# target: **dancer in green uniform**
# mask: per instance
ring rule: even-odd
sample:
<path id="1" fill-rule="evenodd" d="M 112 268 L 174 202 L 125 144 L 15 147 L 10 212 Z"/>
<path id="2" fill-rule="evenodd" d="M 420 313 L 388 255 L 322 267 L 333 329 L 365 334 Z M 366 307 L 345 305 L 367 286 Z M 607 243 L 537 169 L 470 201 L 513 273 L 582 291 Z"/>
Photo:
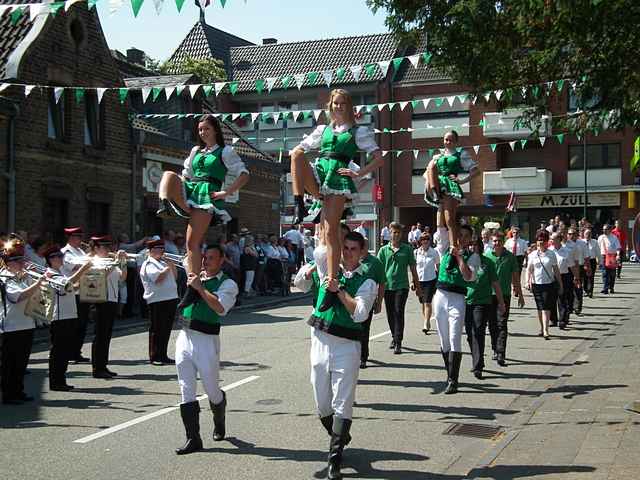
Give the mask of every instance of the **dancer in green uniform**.
<path id="1" fill-rule="evenodd" d="M 323 285 L 338 278 L 341 248 L 339 224 L 347 200 L 355 198 L 357 191 L 354 180 L 361 178 L 380 167 L 383 161 L 381 152 L 374 139 L 372 129 L 356 126 L 352 98 L 346 90 L 336 89 L 330 93 L 328 108 L 331 120 L 330 124 L 317 126 L 316 130 L 291 151 L 291 168 L 294 198 L 296 209 L 294 222 L 301 223 L 308 213 L 305 206 L 303 197 L 305 190 L 317 199 L 323 198 L 321 221 L 327 245 L 328 268 L 326 278 L 321 278 Z M 349 162 L 359 155 L 359 150 L 373 155 L 373 160 L 357 172 L 348 168 Z M 322 303 L 319 307 L 320 312 L 328 310 L 337 298 L 336 292 L 327 292 Z M 320 149 L 320 155 L 313 168 L 305 158 L 305 152 Z"/>
<path id="2" fill-rule="evenodd" d="M 425 201 L 433 207 L 443 210 L 445 223 L 449 231 L 449 242 L 451 246 L 457 249 L 458 227 L 456 218 L 458 204 L 462 201 L 463 193 L 460 184 L 470 182 L 473 177 L 480 173 L 476 164 L 465 151 L 458 151 L 456 147 L 459 137 L 457 131 L 451 130 L 444 135 L 444 150 L 434 156 L 428 165 L 423 176 L 426 182 L 425 195 Z M 469 172 L 468 176 L 464 179 L 459 179 L 458 174 Z"/>
<path id="3" fill-rule="evenodd" d="M 186 235 L 187 245 L 188 273 L 200 274 L 202 262 L 201 246 L 211 221 L 214 216 L 219 223 L 226 223 L 232 218 L 224 209 L 224 200 L 244 186 L 249 181 L 249 172 L 241 159 L 231 146 L 225 146 L 221 125 L 213 115 L 205 115 L 198 125 L 199 145 L 193 148 L 185 162 L 181 177 L 173 171 L 165 171 L 159 186 L 160 208 L 156 214 L 164 217 L 174 213 L 189 220 Z M 183 308 L 197 299 L 197 295 L 189 288 L 178 308 Z M 235 176 L 235 180 L 224 190 L 223 186 L 227 175 Z"/>

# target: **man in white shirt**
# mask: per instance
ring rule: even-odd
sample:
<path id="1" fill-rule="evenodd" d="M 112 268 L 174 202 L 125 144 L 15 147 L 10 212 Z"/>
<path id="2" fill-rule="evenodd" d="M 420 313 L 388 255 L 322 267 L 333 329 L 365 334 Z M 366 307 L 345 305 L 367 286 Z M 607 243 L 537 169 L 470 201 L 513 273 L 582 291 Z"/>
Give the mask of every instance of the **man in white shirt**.
<path id="1" fill-rule="evenodd" d="M 304 251 L 304 236 L 297 225 L 291 225 L 291 228 L 284 234 L 284 238 L 290 241 L 293 246 L 295 250 L 296 260 L 296 265 L 298 269 L 300 264 L 301 265 L 303 258 L 302 252 Z M 300 226 L 304 229 L 302 225 Z"/>
<path id="2" fill-rule="evenodd" d="M 391 232 L 388 226 L 385 225 L 380 232 L 381 246 L 383 246 L 389 243 L 391 239 Z"/>
<path id="3" fill-rule="evenodd" d="M 511 237 L 507 239 L 504 245 L 504 249 L 505 249 L 514 255 L 518 261 L 520 268 L 522 271 L 524 260 L 527 255 L 527 250 L 530 243 L 520 237 L 520 228 L 516 226 L 511 226 Z"/>
<path id="4" fill-rule="evenodd" d="M 593 298 L 593 291 L 597 266 L 601 264 L 601 255 L 597 240 L 592 238 L 592 230 L 588 228 L 583 231 L 583 240 L 587 247 L 589 269 L 585 268 L 585 279 L 583 287 L 585 293 L 589 298 Z M 585 260 L 585 267 L 587 263 Z"/>
<path id="5" fill-rule="evenodd" d="M 574 290 L 575 295 L 574 302 L 574 311 L 577 315 L 581 314 L 583 303 L 584 289 L 584 285 L 586 277 L 586 273 L 590 268 L 590 263 L 589 250 L 586 242 L 579 237 L 577 229 L 572 227 L 568 230 L 568 234 L 571 241 L 573 241 L 576 247 L 578 262 L 578 270 L 580 283 Z"/>
<path id="6" fill-rule="evenodd" d="M 598 244 L 601 254 L 601 264 L 603 284 L 602 294 L 614 293 L 617 264 L 620 260 L 620 256 L 621 246 L 617 237 L 611 233 L 610 225 L 606 224 L 603 227 L 603 234 L 598 237 Z"/>
<path id="7" fill-rule="evenodd" d="M 361 224 L 353 230 L 356 232 L 360 233 L 365 239 L 365 240 L 368 239 L 367 230 L 365 226 L 365 222 L 361 222 Z"/>
<path id="8" fill-rule="evenodd" d="M 573 266 L 574 268 L 569 271 L 575 276 L 571 279 L 574 286 L 569 293 L 569 309 L 571 313 L 578 313 L 575 308 L 576 301 L 579 301 L 580 309 L 581 311 L 582 303 L 582 279 L 580 275 L 580 269 L 584 264 L 584 250 L 576 243 L 577 237 L 578 239 L 576 228 L 571 227 L 566 230 L 566 234 L 563 236 L 564 240 L 564 246 L 571 250 L 573 257 Z"/>

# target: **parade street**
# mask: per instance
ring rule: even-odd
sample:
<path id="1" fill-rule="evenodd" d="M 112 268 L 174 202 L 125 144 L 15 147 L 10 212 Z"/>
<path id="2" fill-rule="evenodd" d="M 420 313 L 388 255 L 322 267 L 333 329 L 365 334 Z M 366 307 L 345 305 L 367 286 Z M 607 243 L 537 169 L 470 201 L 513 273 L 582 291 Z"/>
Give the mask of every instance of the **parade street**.
<path id="1" fill-rule="evenodd" d="M 458 395 L 442 395 L 446 381 L 436 332 L 424 336 L 415 295 L 409 301 L 403 354 L 395 356 L 388 346 L 390 339 L 384 311 L 373 319 L 369 368 L 360 371 L 350 446 L 346 447 L 343 471 L 346 478 L 393 479 L 531 478 L 550 479 L 637 479 L 640 468 L 640 415 L 624 408 L 640 400 L 640 296 L 640 267 L 626 264 L 614 295 L 586 299 L 582 317 L 573 316 L 568 331 L 553 330 L 549 342 L 539 336 L 533 300 L 529 295 L 524 310 L 512 309 L 506 368 L 492 362 L 489 338 L 484 380 L 476 380 L 470 372 L 466 343 Z M 174 367 L 148 364 L 148 333 L 140 327 L 119 331 L 112 342 L 110 368 L 119 374 L 113 380 L 92 379 L 90 365 L 70 365 L 68 377 L 74 392 L 49 392 L 47 384 L 47 344 L 35 344 L 25 387 L 37 400 L 21 406 L 2 406 L 0 417 L 3 478 L 10 479 L 259 479 L 308 479 L 325 477 L 328 437 L 316 416 L 309 377 L 309 328 L 304 322 L 310 311 L 308 298 L 292 304 L 253 312 L 235 312 L 225 318 L 221 336 L 222 352 L 221 382 L 228 398 L 226 441 L 212 442 L 212 417 L 207 401 L 202 397 L 200 421 L 205 450 L 178 458 L 173 450 L 184 443 L 184 431 L 177 408 L 180 398 Z M 444 434 L 455 423 L 502 427 L 502 431 L 490 439 Z"/>

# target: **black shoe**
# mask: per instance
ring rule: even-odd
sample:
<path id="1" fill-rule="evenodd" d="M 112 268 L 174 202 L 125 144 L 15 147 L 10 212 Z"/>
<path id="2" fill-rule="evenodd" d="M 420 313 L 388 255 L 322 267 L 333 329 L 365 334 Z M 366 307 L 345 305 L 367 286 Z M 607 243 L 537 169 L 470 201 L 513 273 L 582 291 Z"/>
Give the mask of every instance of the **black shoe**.
<path id="1" fill-rule="evenodd" d="M 391 341 L 388 348 L 391 349 L 395 349 L 395 340 L 391 340 Z"/>
<path id="2" fill-rule="evenodd" d="M 599 293 L 607 295 L 609 293 L 608 290 L 604 290 L 604 289 Z"/>
<path id="3" fill-rule="evenodd" d="M 304 198 L 302 195 L 296 195 L 294 198 L 295 207 L 294 205 L 294 217 L 293 224 L 299 224 L 304 223 L 304 218 L 308 215 L 308 211 L 305 205 Z"/>
<path id="4" fill-rule="evenodd" d="M 180 413 L 185 429 L 187 439 L 183 447 L 176 449 L 176 454 L 180 455 L 189 454 L 201 450 L 203 446 L 200 434 L 199 417 L 200 407 L 198 402 L 195 401 L 180 405 Z"/>
<path id="5" fill-rule="evenodd" d="M 201 298 L 197 291 L 191 287 L 188 286 L 180 302 L 177 307 L 177 310 L 180 312 L 187 307 L 197 302 Z"/>
<path id="6" fill-rule="evenodd" d="M 49 390 L 52 391 L 70 391 L 74 389 L 74 387 L 70 385 L 64 384 L 58 384 L 60 385 L 53 384 L 55 385 L 50 385 Z"/>
<path id="7" fill-rule="evenodd" d="M 358 368 L 362 369 L 366 369 L 367 367 L 366 361 L 361 361 L 360 363 L 360 367 Z"/>
<path id="8" fill-rule="evenodd" d="M 492 356 L 492 360 L 494 360 L 494 361 L 498 359 L 498 355 L 494 350 L 493 352 Z"/>
<path id="9" fill-rule="evenodd" d="M 480 370 L 474 370 L 473 373 L 476 379 L 481 380 L 483 379 L 483 372 Z"/>
<path id="10" fill-rule="evenodd" d="M 160 199 L 159 204 L 159 208 L 156 212 L 156 216 L 157 216 L 164 219 L 170 218 L 173 216 L 174 212 L 168 200 L 166 199 Z"/>
<path id="11" fill-rule="evenodd" d="M 175 365 L 175 360 L 171 358 L 167 357 L 165 357 L 160 360 L 163 365 Z"/>
<path id="12" fill-rule="evenodd" d="M 90 359 L 81 355 L 79 355 L 74 361 L 75 364 L 86 364 L 90 363 Z"/>
<path id="13" fill-rule="evenodd" d="M 348 436 L 352 421 L 347 419 L 343 419 L 338 417 L 334 417 L 333 421 L 329 453 L 327 478 L 331 480 L 336 480 L 343 479 L 340 470 L 342 462 L 342 454 Z"/>
<path id="14" fill-rule="evenodd" d="M 566 330 L 566 324 L 562 323 L 559 324 L 559 329 L 562 330 Z"/>
<path id="15" fill-rule="evenodd" d="M 401 346 L 401 342 L 399 341 L 395 343 L 394 350 L 394 354 L 400 354 L 402 353 Z"/>
<path id="16" fill-rule="evenodd" d="M 226 408 L 227 404 L 226 395 L 224 391 L 222 391 L 223 398 L 221 402 L 217 404 L 210 402 L 210 406 L 213 413 L 214 426 L 213 437 L 213 441 L 220 441 L 225 438 L 226 430 L 225 422 L 226 414 Z"/>
<path id="17" fill-rule="evenodd" d="M 112 371 L 107 368 L 105 369 L 107 373 L 113 377 L 116 377 L 118 374 L 116 372 Z"/>
<path id="18" fill-rule="evenodd" d="M 551 327 L 557 327 L 558 325 L 558 323 L 556 322 L 550 322 L 549 325 Z"/>
<path id="19" fill-rule="evenodd" d="M 499 366 L 505 367 L 506 365 L 505 357 L 504 354 L 498 354 L 497 357 L 497 362 Z"/>
<path id="20" fill-rule="evenodd" d="M 190 214 L 181 208 L 176 202 L 169 200 L 168 201 L 169 205 L 175 215 L 184 219 L 188 219 L 190 218 Z"/>
<path id="21" fill-rule="evenodd" d="M 338 296 L 337 292 L 334 292 L 326 290 L 322 302 L 318 308 L 318 312 L 324 312 L 332 308 L 334 304 L 338 301 Z"/>
<path id="22" fill-rule="evenodd" d="M 610 291 L 611 294 L 615 294 L 615 292 L 613 288 L 611 288 Z"/>
<path id="23" fill-rule="evenodd" d="M 458 381 L 454 382 L 453 380 L 449 380 L 445 389 L 444 394 L 454 394 L 458 392 Z"/>
<path id="24" fill-rule="evenodd" d="M 94 377 L 92 378 L 103 379 L 111 379 L 114 377 L 106 370 L 100 370 L 98 371 L 94 371 L 92 376 Z"/>
<path id="25" fill-rule="evenodd" d="M 458 383 L 461 360 L 462 360 L 462 352 L 448 352 L 449 370 L 449 378 L 447 386 L 444 393 L 447 394 L 453 394 L 457 393 L 458 389 Z"/>

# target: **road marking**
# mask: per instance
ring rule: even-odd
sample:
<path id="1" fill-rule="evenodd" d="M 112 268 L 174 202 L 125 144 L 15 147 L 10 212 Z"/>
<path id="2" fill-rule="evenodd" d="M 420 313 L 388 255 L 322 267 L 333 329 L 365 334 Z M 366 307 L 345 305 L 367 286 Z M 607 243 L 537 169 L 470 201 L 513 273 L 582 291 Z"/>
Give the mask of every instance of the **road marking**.
<path id="1" fill-rule="evenodd" d="M 179 409 L 180 404 L 159 410 L 129 421 L 106 429 L 91 435 L 73 441 L 73 443 L 79 443 L 84 444 L 122 430 L 134 425 L 144 422 Z M 226 392 L 244 384 L 251 382 L 260 378 L 260 377 L 254 375 L 222 387 L 220 389 Z M 207 394 L 197 397 L 198 401 L 207 398 Z"/>
<path id="2" fill-rule="evenodd" d="M 388 329 L 387 331 L 380 333 L 370 337 L 370 340 L 374 340 L 381 337 L 385 336 L 391 333 L 390 329 L 389 331 Z"/>

